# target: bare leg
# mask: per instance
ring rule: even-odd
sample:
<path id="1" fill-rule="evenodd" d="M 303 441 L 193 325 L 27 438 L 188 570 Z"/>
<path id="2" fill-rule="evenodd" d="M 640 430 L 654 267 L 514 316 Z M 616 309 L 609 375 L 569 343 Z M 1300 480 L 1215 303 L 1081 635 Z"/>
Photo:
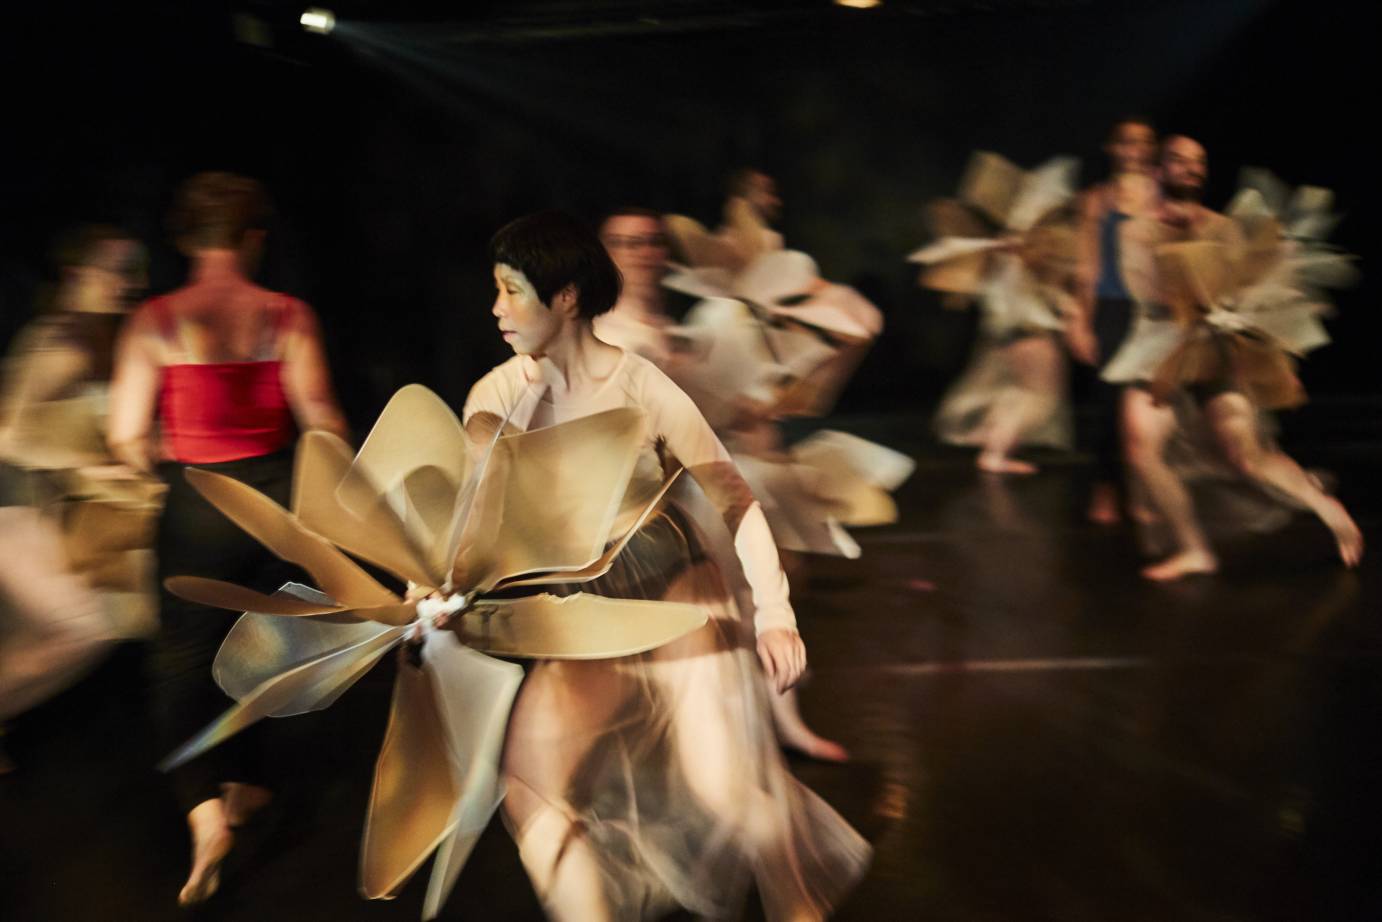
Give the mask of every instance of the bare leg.
<path id="1" fill-rule="evenodd" d="M 778 740 L 783 746 L 794 749 L 812 758 L 823 761 L 841 763 L 849 761 L 849 755 L 846 749 L 838 743 L 819 736 L 806 725 L 800 711 L 796 690 L 792 689 L 780 695 L 769 687 L 768 693 Z"/>
<path id="2" fill-rule="evenodd" d="M 266 788 L 253 784 L 230 782 L 222 785 L 223 799 L 228 826 L 235 828 L 245 825 L 253 814 L 267 805 L 272 799 L 272 792 Z"/>
<path id="3" fill-rule="evenodd" d="M 1139 388 L 1129 388 L 1124 391 L 1122 407 L 1122 429 L 1125 455 L 1133 474 L 1140 479 L 1152 504 L 1170 526 L 1177 549 L 1170 557 L 1141 571 L 1144 577 L 1158 581 L 1174 580 L 1193 573 L 1211 573 L 1217 571 L 1217 562 L 1196 519 L 1191 498 L 1184 485 L 1166 462 L 1164 456 L 1165 447 L 1176 426 L 1174 411 L 1169 407 L 1156 405 L 1147 391 Z"/>
<path id="4" fill-rule="evenodd" d="M 26 506 L 0 507 L 0 601 L 9 611 L 2 611 L 8 636 L 0 647 L 0 719 L 13 717 L 71 684 L 106 646 L 110 638 L 109 623 L 100 599 L 81 576 L 70 571 L 57 526 L 37 510 Z"/>
<path id="5" fill-rule="evenodd" d="M 589 842 L 581 833 L 580 826 L 551 805 L 538 800 L 532 792 L 511 790 L 506 799 L 506 810 L 526 813 L 525 824 L 517 838 L 520 859 L 549 918 L 562 922 L 602 921 L 612 918 L 602 885 L 599 865 Z"/>
<path id="6" fill-rule="evenodd" d="M 1090 521 L 1102 525 L 1116 525 L 1121 519 L 1121 511 L 1119 505 L 1119 495 L 1116 485 L 1110 482 L 1099 481 L 1093 485 L 1087 516 Z"/>
<path id="7" fill-rule="evenodd" d="M 234 835 L 228 823 L 223 802 L 219 798 L 202 802 L 188 813 L 187 820 L 193 843 L 193 861 L 190 876 L 179 894 L 178 903 L 184 907 L 204 902 L 216 893 L 219 887 L 221 864 L 233 845 Z"/>
<path id="8" fill-rule="evenodd" d="M 600 729 L 609 724 L 626 691 L 621 678 L 609 664 L 601 662 L 541 663 L 530 673 L 515 702 L 504 759 L 504 769 L 509 781 L 503 807 L 511 824 L 522 861 L 538 897 L 552 920 L 603 920 L 611 917 L 598 860 L 579 823 L 569 815 L 560 797 L 564 795 Z"/>
<path id="9" fill-rule="evenodd" d="M 1054 340 L 1045 336 L 1032 336 L 1013 342 L 1004 348 L 1003 356 L 1016 380 L 1016 386 L 996 402 L 988 415 L 984 443 L 976 463 L 980 470 L 993 473 L 1033 474 L 1037 469 L 1035 465 L 1009 457 L 1024 435 L 1043 423 L 1055 409 L 1059 400 L 1061 387 L 1062 355 Z"/>
<path id="10" fill-rule="evenodd" d="M 1243 476 L 1267 484 L 1288 495 L 1316 513 L 1334 535 L 1341 558 L 1349 568 L 1357 564 L 1363 551 L 1363 538 L 1361 532 L 1341 503 L 1321 490 L 1319 482 L 1282 451 L 1264 446 L 1256 421 L 1256 412 L 1249 400 L 1242 394 L 1230 392 L 1216 396 L 1206 403 L 1205 412 L 1218 443 L 1227 461 Z"/>

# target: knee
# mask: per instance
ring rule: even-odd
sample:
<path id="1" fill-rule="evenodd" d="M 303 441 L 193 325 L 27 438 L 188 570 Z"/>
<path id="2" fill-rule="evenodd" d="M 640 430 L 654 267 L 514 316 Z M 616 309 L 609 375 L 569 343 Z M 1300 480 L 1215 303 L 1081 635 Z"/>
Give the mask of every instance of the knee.
<path id="1" fill-rule="evenodd" d="M 1160 462 L 1163 448 L 1162 441 L 1138 425 L 1126 425 L 1123 431 L 1123 453 L 1125 460 L 1130 466 L 1140 469 Z"/>

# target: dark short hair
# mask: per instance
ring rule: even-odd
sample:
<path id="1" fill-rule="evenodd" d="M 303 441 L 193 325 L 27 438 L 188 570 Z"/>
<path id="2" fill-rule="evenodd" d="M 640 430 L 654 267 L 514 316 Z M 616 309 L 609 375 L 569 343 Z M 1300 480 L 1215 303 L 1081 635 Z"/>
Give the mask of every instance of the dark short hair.
<path id="1" fill-rule="evenodd" d="M 267 194 L 259 181 L 227 172 L 202 172 L 185 181 L 179 189 L 169 220 L 170 230 L 180 245 L 189 248 L 238 248 L 249 231 L 264 229 L 271 211 Z"/>
<path id="2" fill-rule="evenodd" d="M 552 298 L 569 284 L 576 288 L 578 312 L 585 318 L 591 319 L 610 310 L 618 300 L 623 280 L 599 237 L 583 223 L 563 211 L 545 211 L 519 218 L 502 227 L 489 242 L 488 254 L 491 264 L 504 264 L 523 273 L 534 288 L 541 303 L 550 306 Z"/>
<path id="3" fill-rule="evenodd" d="M 134 241 L 133 235 L 116 226 L 100 224 L 89 224 L 69 228 L 58 236 L 52 249 L 52 260 L 55 266 L 61 270 L 83 267 L 95 264 L 100 254 L 101 247 L 108 242 Z"/>
<path id="4" fill-rule="evenodd" d="M 604 226 L 611 220 L 618 217 L 638 217 L 651 219 L 661 222 L 664 216 L 661 211 L 643 206 L 637 205 L 622 205 L 608 211 L 600 223 L 600 229 L 603 230 Z"/>
<path id="5" fill-rule="evenodd" d="M 763 170 L 753 166 L 746 166 L 735 169 L 728 177 L 726 183 L 726 194 L 731 197 L 741 197 L 745 195 L 754 177 L 761 175 L 771 177 Z"/>

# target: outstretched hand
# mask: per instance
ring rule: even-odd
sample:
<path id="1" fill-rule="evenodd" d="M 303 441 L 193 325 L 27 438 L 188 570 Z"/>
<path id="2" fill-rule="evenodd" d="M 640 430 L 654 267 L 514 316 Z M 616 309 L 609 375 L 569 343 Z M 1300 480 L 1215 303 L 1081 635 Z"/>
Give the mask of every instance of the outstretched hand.
<path id="1" fill-rule="evenodd" d="M 797 684 L 805 670 L 806 654 L 804 643 L 798 632 L 784 628 L 778 628 L 763 632 L 757 639 L 757 651 L 765 672 L 773 682 L 777 693 L 782 694 Z"/>

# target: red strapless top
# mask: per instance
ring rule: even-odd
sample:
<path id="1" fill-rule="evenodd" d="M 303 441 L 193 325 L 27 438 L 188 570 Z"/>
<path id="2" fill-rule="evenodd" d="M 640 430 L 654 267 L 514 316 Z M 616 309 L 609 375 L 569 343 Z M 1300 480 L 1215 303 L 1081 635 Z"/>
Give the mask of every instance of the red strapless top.
<path id="1" fill-rule="evenodd" d="M 159 410 L 164 455 L 169 459 L 190 464 L 230 461 L 270 454 L 290 446 L 296 435 L 296 427 L 281 379 L 282 362 L 276 357 L 259 360 L 215 363 L 176 363 L 163 366 Z M 294 303 L 286 297 L 281 305 L 275 303 L 270 310 L 269 353 L 276 355 L 275 347 Z M 173 319 L 164 302 L 154 306 L 167 337 L 177 342 Z"/>

